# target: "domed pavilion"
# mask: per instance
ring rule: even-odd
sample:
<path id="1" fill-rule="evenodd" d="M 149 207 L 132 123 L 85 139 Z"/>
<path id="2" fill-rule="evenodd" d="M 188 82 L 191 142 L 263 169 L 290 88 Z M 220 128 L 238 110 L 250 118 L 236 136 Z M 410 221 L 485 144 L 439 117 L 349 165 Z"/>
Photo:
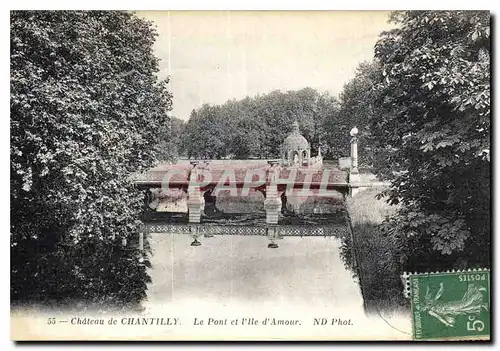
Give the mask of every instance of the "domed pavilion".
<path id="1" fill-rule="evenodd" d="M 306 138 L 300 134 L 299 125 L 296 120 L 292 125 L 292 130 L 290 134 L 285 139 L 282 146 L 282 157 L 284 165 L 291 166 L 308 166 L 310 163 L 311 153 L 310 149 L 310 145 Z"/>

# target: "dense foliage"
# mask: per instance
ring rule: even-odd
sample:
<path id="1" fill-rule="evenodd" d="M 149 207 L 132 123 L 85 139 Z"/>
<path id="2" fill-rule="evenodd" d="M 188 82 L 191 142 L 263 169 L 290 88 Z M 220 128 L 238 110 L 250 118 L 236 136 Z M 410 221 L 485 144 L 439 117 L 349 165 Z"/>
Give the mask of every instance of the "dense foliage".
<path id="1" fill-rule="evenodd" d="M 159 148 L 160 151 L 158 156 L 158 160 L 163 161 L 176 162 L 180 155 L 183 140 L 183 136 L 185 125 L 184 121 L 176 117 L 171 116 L 167 123 L 167 129 L 162 132 L 166 134 L 160 134 L 159 137 L 160 141 Z"/>
<path id="2" fill-rule="evenodd" d="M 371 139 L 370 119 L 375 118 L 379 118 L 380 115 L 387 112 L 382 110 L 377 103 L 377 99 L 379 92 L 377 85 L 382 77 L 379 65 L 375 62 L 363 62 L 357 67 L 354 78 L 345 84 L 340 95 L 340 109 L 339 113 L 326 120 L 324 126 L 327 137 L 328 143 L 332 144 L 336 144 L 336 149 L 345 148 L 345 145 L 349 145 L 350 139 L 350 129 L 355 126 L 359 129 L 358 150 L 359 164 L 363 166 L 374 166 L 379 158 L 384 157 L 385 151 L 380 149 L 375 150 Z"/>
<path id="3" fill-rule="evenodd" d="M 127 304 L 137 302 L 144 296 L 148 278 L 137 249 L 132 243 L 138 231 L 142 196 L 133 186 L 129 178 L 131 173 L 151 167 L 157 160 L 160 138 L 169 134 L 167 112 L 171 107 L 171 96 L 166 89 L 166 81 L 157 81 L 158 61 L 152 53 L 156 33 L 152 25 L 131 13 L 119 11 L 12 11 L 11 16 L 11 294 L 13 300 L 75 299 L 101 303 L 109 301 Z M 122 238 L 128 238 L 128 246 L 122 247 Z"/>
<path id="4" fill-rule="evenodd" d="M 379 166 L 383 174 L 393 182 L 386 194 L 389 203 L 401 204 L 401 209 L 388 223 L 389 233 L 396 237 L 403 252 L 402 261 L 408 265 L 408 269 L 438 269 L 489 266 L 490 238 L 490 29 L 490 16 L 488 12 L 466 11 L 408 11 L 393 13 L 392 20 L 398 28 L 383 33 L 375 48 L 375 55 L 382 77 L 376 87 L 378 91 L 373 101 L 384 112 L 370 118 L 370 131 L 374 147 L 391 151 Z"/>
<path id="5" fill-rule="evenodd" d="M 236 101 L 229 101 L 222 105 L 204 105 L 200 108 L 192 111 L 190 118 L 185 127 L 183 138 L 183 151 L 187 157 L 220 159 L 221 158 L 232 158 L 243 159 L 251 157 L 262 158 L 269 158 L 280 157 L 280 148 L 283 141 L 291 130 L 292 123 L 297 120 L 301 128 L 301 132 L 311 144 L 312 154 L 316 155 L 319 145 L 324 153 L 349 155 L 349 142 L 339 142 L 329 143 L 324 131 L 323 125 L 327 119 L 335 118 L 338 111 L 338 102 L 336 98 L 325 93 L 321 94 L 311 88 L 305 88 L 298 91 L 281 92 L 277 91 L 268 94 Z"/>

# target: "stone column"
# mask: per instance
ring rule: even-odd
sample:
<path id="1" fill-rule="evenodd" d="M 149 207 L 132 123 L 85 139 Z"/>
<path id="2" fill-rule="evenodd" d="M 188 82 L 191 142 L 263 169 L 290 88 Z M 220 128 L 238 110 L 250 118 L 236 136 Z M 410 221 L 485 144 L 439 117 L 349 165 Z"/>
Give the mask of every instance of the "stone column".
<path id="1" fill-rule="evenodd" d="M 358 170 L 358 162 L 357 143 L 357 136 L 353 136 L 351 139 L 351 173 L 359 173 Z"/>
<path id="2" fill-rule="evenodd" d="M 350 186 L 349 193 L 351 197 L 355 196 L 359 191 L 359 187 L 358 183 L 360 182 L 360 177 L 358 169 L 358 164 L 357 141 L 357 128 L 355 133 L 351 132 L 351 166 L 349 170 L 349 180 Z"/>
<path id="3" fill-rule="evenodd" d="M 264 203 L 264 207 L 266 211 L 266 224 L 278 224 L 279 215 L 281 211 L 281 206 L 282 204 L 276 181 L 277 174 L 276 173 L 278 169 L 278 165 L 275 164 L 270 167 L 268 178 L 268 181 L 265 192 L 266 196 Z"/>
<path id="4" fill-rule="evenodd" d="M 189 218 L 189 223 L 200 223 L 202 214 L 204 209 L 204 197 L 200 189 L 199 182 L 199 176 L 197 166 L 195 165 L 192 170 L 190 174 L 189 184 L 188 189 L 188 196 L 187 203 Z"/>

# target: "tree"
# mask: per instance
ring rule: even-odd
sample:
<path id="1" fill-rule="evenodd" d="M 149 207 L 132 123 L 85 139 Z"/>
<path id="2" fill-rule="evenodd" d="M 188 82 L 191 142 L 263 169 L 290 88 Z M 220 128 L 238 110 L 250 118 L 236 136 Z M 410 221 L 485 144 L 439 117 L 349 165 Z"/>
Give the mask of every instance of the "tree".
<path id="1" fill-rule="evenodd" d="M 337 138 L 333 131 L 336 131 L 339 116 L 340 106 L 338 99 L 326 92 L 319 95 L 317 101 L 317 116 L 315 119 L 315 126 L 317 142 L 317 148 L 321 147 L 322 154 L 334 159 L 337 159 L 349 152 L 349 146 L 345 144 L 339 143 Z"/>
<path id="2" fill-rule="evenodd" d="M 338 102 L 336 98 L 325 93 L 321 94 L 311 88 L 305 88 L 298 91 L 274 91 L 268 94 L 236 101 L 232 100 L 217 106 L 205 105 L 197 110 L 193 110 L 190 118 L 186 125 L 183 146 L 189 155 L 199 158 L 203 157 L 209 158 L 233 157 L 242 159 L 250 157 L 269 158 L 281 157 L 281 146 L 291 129 L 292 122 L 297 121 L 300 125 L 302 134 L 309 140 L 313 154 L 317 152 L 320 142 L 326 150 L 329 141 L 323 130 L 323 122 L 338 110 Z"/>
<path id="3" fill-rule="evenodd" d="M 324 129 L 331 146 L 331 151 L 335 158 L 349 155 L 350 136 L 349 132 L 355 125 L 359 131 L 358 153 L 359 151 L 359 164 L 369 166 L 373 164 L 373 159 L 375 154 L 380 154 L 383 150 L 374 151 L 371 143 L 370 120 L 380 118 L 379 116 L 387 112 L 380 108 L 377 103 L 377 99 L 379 92 L 376 85 L 381 81 L 382 76 L 380 68 L 377 62 L 363 62 L 357 67 L 354 78 L 344 85 L 343 89 L 340 95 L 340 110 L 330 118 L 325 121 Z"/>
<path id="4" fill-rule="evenodd" d="M 376 147 L 392 149 L 384 165 L 394 170 L 389 176 L 392 184 L 386 195 L 390 203 L 402 205 L 398 215 L 389 222 L 390 233 L 399 239 L 409 269 L 444 269 L 489 266 L 490 232 L 490 16 L 488 12 L 474 11 L 407 11 L 393 13 L 392 20 L 399 27 L 382 35 L 374 50 L 384 78 L 376 88 L 380 90 L 378 101 L 381 107 L 389 112 L 371 120 L 371 130 Z"/>
<path id="5" fill-rule="evenodd" d="M 167 123 L 166 133 L 160 140 L 160 151 L 159 159 L 163 161 L 173 161 L 177 160 L 182 153 L 182 141 L 185 125 L 184 121 L 176 117 L 171 116 Z"/>
<path id="6" fill-rule="evenodd" d="M 212 106 L 208 104 L 204 104 L 198 111 L 193 110 L 189 120 L 186 125 L 183 143 L 183 148 L 190 157 L 205 159 L 219 159 L 229 154 L 228 147 L 231 141 L 232 128 L 233 126 L 232 121 L 226 118 L 223 114 L 224 110 L 219 106 Z"/>
<path id="7" fill-rule="evenodd" d="M 156 33 L 151 23 L 139 18 L 132 13 L 120 11 L 12 11 L 11 16 L 11 294 L 13 300 L 40 300 L 69 298 L 102 303 L 112 301 L 119 305 L 137 303 L 145 294 L 148 277 L 138 249 L 131 243 L 139 230 L 142 196 L 133 185 L 129 175 L 149 168 L 157 162 L 160 140 L 168 135 L 165 129 L 168 123 L 167 111 L 171 109 L 171 97 L 166 88 L 166 81 L 157 81 L 158 59 L 152 54 Z M 126 247 L 121 246 L 122 239 L 129 239 Z"/>

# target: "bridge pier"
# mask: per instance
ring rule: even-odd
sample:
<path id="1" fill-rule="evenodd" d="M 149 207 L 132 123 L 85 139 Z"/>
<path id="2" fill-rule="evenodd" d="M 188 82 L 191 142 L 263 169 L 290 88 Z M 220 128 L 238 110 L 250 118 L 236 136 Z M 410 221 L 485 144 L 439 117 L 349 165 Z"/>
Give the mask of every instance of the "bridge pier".
<path id="1" fill-rule="evenodd" d="M 266 186 L 265 195 L 264 208 L 266 212 L 266 224 L 278 224 L 279 214 L 281 213 L 282 203 L 280 193 L 278 192 L 278 188 L 276 180 L 276 174 L 275 172 L 278 166 L 274 164 L 269 172 L 268 183 Z"/>
<path id="2" fill-rule="evenodd" d="M 279 217 L 281 210 L 282 203 L 277 191 L 266 192 L 266 198 L 264 202 L 264 208 L 266 212 L 266 224 L 278 224 Z"/>
<path id="3" fill-rule="evenodd" d="M 189 223 L 201 223 L 201 215 L 203 214 L 205 202 L 204 195 L 201 191 L 200 187 L 198 170 L 196 165 L 194 165 L 189 176 L 188 193 L 187 205 L 188 209 Z"/>
<path id="4" fill-rule="evenodd" d="M 349 196 L 352 197 L 356 196 L 358 194 L 359 190 L 360 187 L 357 184 L 355 184 L 360 182 L 360 177 L 358 172 L 358 174 L 354 174 L 350 173 L 349 176 Z"/>
<path id="5" fill-rule="evenodd" d="M 201 216 L 203 212 L 204 206 L 204 200 L 203 196 L 199 189 L 188 189 L 188 196 L 187 205 L 188 209 L 189 223 L 201 223 Z"/>

